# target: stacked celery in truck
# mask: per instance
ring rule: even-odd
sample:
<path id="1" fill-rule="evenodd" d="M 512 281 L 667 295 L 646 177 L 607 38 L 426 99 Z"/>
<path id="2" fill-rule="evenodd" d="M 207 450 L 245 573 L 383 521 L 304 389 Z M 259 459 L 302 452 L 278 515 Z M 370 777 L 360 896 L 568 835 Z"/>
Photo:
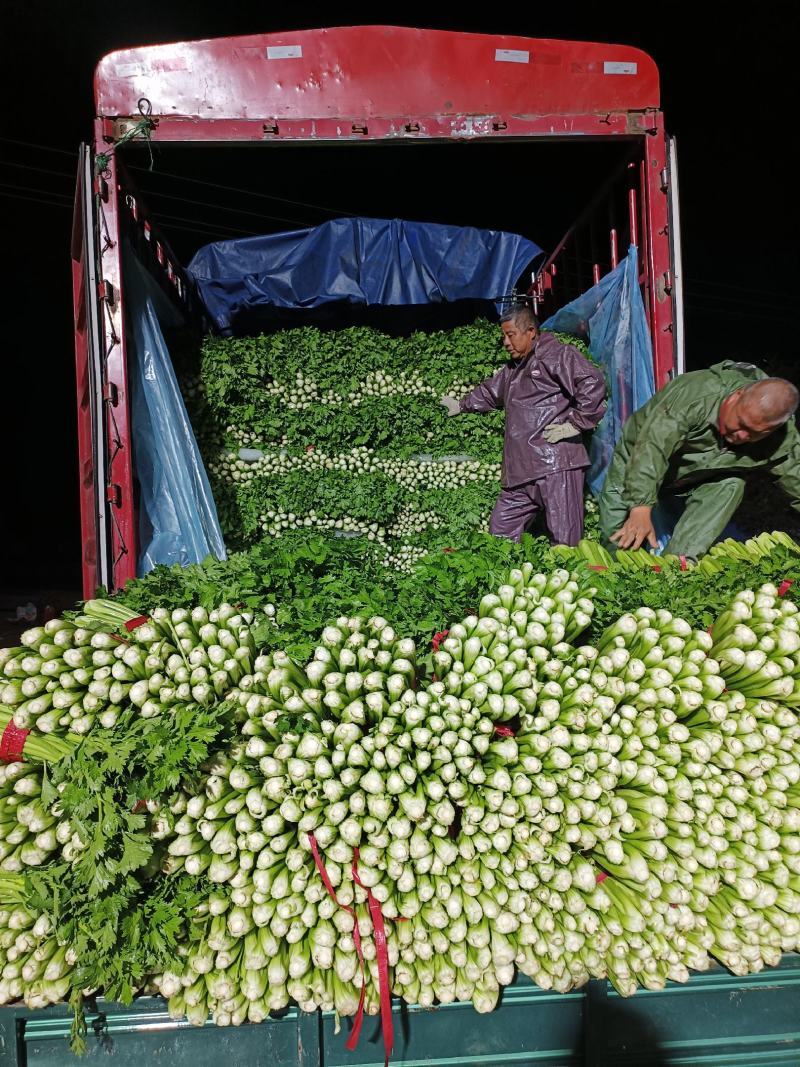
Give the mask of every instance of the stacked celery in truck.
<path id="1" fill-rule="evenodd" d="M 207 338 L 203 344 L 200 377 L 185 383 L 185 393 L 200 439 L 227 545 L 237 548 L 296 529 L 348 537 L 361 536 L 382 546 L 387 565 L 407 569 L 431 549 L 461 545 L 472 531 L 485 530 L 500 486 L 503 428 L 503 413 L 449 419 L 439 401 L 444 394 L 461 395 L 495 371 L 504 359 L 497 324 L 481 320 L 470 326 L 397 338 L 365 327 L 331 331 L 303 328 L 237 339 Z M 567 341 L 587 350 L 578 339 L 563 337 Z"/>

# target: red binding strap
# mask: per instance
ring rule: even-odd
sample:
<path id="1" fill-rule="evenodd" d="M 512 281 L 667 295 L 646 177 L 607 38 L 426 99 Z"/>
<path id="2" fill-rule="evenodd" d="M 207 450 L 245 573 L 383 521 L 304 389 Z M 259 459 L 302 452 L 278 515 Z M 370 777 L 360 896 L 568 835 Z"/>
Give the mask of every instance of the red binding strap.
<path id="1" fill-rule="evenodd" d="M 391 991 L 389 979 L 388 948 L 382 912 L 379 903 L 368 889 L 369 907 L 373 922 L 375 934 L 376 950 L 378 961 L 381 1016 L 385 1055 L 384 1067 L 388 1066 L 392 1054 L 394 1041 L 391 997 Z"/>
<path id="2" fill-rule="evenodd" d="M 432 639 L 433 652 L 438 652 L 442 641 L 449 635 L 449 628 L 436 633 Z"/>
<path id="3" fill-rule="evenodd" d="M 337 905 L 352 915 L 354 921 L 353 938 L 361 972 L 362 982 L 358 1008 L 354 1021 L 352 1032 L 346 1044 L 347 1051 L 353 1051 L 357 1046 L 363 1022 L 366 991 L 366 977 L 365 966 L 357 917 L 354 909 L 340 903 L 336 896 L 335 891 L 322 859 L 314 833 L 309 833 L 308 838 L 314 860 L 326 890 Z"/>
<path id="4" fill-rule="evenodd" d="M 388 1067 L 393 1047 L 393 1026 L 388 961 L 388 949 L 383 915 L 378 900 L 374 897 L 369 888 L 364 886 L 359 877 L 357 867 L 359 850 L 355 848 L 352 870 L 354 881 L 367 892 L 368 905 L 373 925 L 378 966 L 381 1020 L 385 1054 L 384 1067 Z"/>
<path id="5" fill-rule="evenodd" d="M 0 738 L 0 760 L 10 763 L 22 760 L 24 747 L 30 730 L 18 728 L 12 718 L 6 726 Z"/>

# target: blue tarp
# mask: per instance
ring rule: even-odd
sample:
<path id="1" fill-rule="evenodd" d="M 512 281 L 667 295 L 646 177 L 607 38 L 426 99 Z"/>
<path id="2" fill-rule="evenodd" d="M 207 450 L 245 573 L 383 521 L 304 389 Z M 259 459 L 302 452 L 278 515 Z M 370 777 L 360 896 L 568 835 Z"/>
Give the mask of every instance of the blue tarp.
<path id="1" fill-rule="evenodd" d="M 543 254 L 541 249 L 526 238 L 506 232 L 394 220 L 343 217 L 310 229 L 212 243 L 198 250 L 187 269 L 195 281 L 204 306 L 217 329 L 227 336 L 237 331 L 237 320 L 251 321 L 254 309 L 281 308 L 285 309 L 310 308 L 337 302 L 371 306 L 419 305 L 473 299 L 498 300 L 512 288 L 526 269 Z"/>
<path id="2" fill-rule="evenodd" d="M 609 390 L 608 410 L 592 437 L 590 452 L 591 464 L 587 479 L 589 487 L 594 494 L 599 493 L 624 423 L 630 415 L 654 395 L 655 389 L 651 339 L 638 281 L 637 250 L 631 245 L 626 259 L 596 285 L 551 316 L 542 326 L 546 329 L 570 333 L 587 339 L 593 356 L 604 366 Z"/>
<path id="3" fill-rule="evenodd" d="M 131 359 L 130 370 L 134 463 L 140 490 L 138 576 L 145 574 L 158 564 L 196 564 L 210 555 L 226 559 L 225 547 L 210 486 L 162 332 L 161 325 L 179 325 L 175 310 L 130 250 L 126 248 L 125 269 Z"/>

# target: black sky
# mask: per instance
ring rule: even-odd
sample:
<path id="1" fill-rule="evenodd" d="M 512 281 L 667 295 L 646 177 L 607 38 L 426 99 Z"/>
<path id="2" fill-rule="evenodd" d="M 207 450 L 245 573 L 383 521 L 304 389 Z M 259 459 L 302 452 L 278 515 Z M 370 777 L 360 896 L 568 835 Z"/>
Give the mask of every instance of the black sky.
<path id="1" fill-rule="evenodd" d="M 795 360 L 798 350 L 794 311 L 800 279 L 800 264 L 793 118 L 797 96 L 797 6 L 786 3 L 751 6 L 685 4 L 568 4 L 434 8 L 410 5 L 267 5 L 263 3 L 158 3 L 142 0 L 134 5 L 14 1 L 3 6 L 2 127 L 0 131 L 0 201 L 5 239 L 3 301 L 6 373 L 1 422 L 5 470 L 0 505 L 0 588 L 79 587 L 80 530 L 78 520 L 69 244 L 76 147 L 92 133 L 92 68 L 103 54 L 121 47 L 188 39 L 339 25 L 377 23 L 622 43 L 645 49 L 660 67 L 667 128 L 678 137 L 687 302 L 687 354 L 690 365 L 701 366 L 725 357 Z M 557 206 L 521 163 L 471 189 L 474 214 L 461 193 L 450 192 L 453 209 L 465 223 L 487 224 L 486 198 L 504 194 L 514 210 L 543 222 L 524 227 L 539 243 L 550 208 L 559 224 Z M 357 196 L 350 175 L 310 165 L 294 198 L 366 214 L 391 203 L 392 167 L 375 156 L 368 190 Z M 158 208 L 214 226 L 267 231 L 263 220 L 169 200 L 179 189 L 145 176 L 142 183 L 162 195 Z M 248 172 L 248 163 L 232 156 L 213 165 L 229 186 L 262 189 L 262 175 Z M 430 193 L 422 186 L 403 196 L 403 214 L 425 220 Z M 246 199 L 199 187 L 184 197 L 248 209 Z M 175 224 L 165 229 L 182 254 L 190 253 L 198 239 Z M 592 183 L 599 160 L 583 160 L 570 188 Z M 310 212 L 296 221 L 314 222 L 330 216 Z M 453 189 L 465 183 L 458 173 L 452 175 Z"/>

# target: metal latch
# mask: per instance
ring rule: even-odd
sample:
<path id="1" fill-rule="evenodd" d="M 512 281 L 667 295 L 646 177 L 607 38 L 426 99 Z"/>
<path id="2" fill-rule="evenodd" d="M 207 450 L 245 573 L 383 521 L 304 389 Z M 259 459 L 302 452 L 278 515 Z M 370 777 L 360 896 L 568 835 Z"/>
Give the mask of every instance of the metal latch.
<path id="1" fill-rule="evenodd" d="M 148 135 L 142 127 L 138 131 L 136 128 L 142 121 L 142 114 L 137 117 L 131 116 L 114 120 L 112 127 L 113 133 L 111 138 L 106 137 L 105 140 L 112 142 L 116 142 L 125 137 L 130 138 L 132 135 L 135 140 L 145 140 Z M 155 127 L 158 123 L 158 118 L 153 118 L 149 120 L 151 128 Z"/>
<path id="2" fill-rule="evenodd" d="M 115 303 L 115 293 L 113 284 L 105 280 L 101 280 L 98 285 L 99 298 L 111 307 L 113 307 Z"/>
<path id="3" fill-rule="evenodd" d="M 118 508 L 121 506 L 122 493 L 120 484 L 111 483 L 106 486 L 106 500 Z"/>

